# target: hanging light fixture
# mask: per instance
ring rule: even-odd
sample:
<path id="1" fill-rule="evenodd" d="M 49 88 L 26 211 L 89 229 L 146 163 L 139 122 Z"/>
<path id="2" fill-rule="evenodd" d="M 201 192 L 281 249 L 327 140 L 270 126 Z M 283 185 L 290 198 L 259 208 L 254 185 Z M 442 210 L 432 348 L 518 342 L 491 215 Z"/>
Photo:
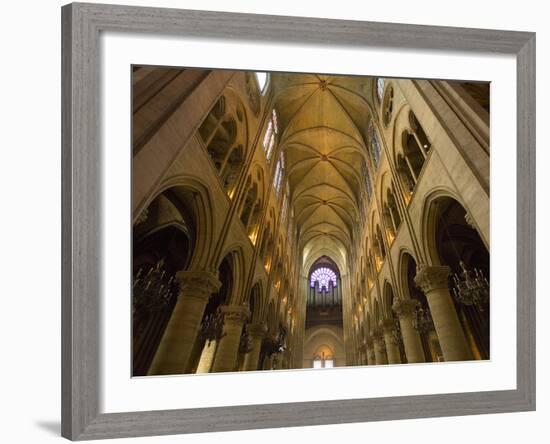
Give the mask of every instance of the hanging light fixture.
<path id="1" fill-rule="evenodd" d="M 413 318 L 413 327 L 420 333 L 424 334 L 429 332 L 433 330 L 434 328 L 433 320 L 429 309 L 419 306 L 416 310 L 415 314 L 416 314 Z"/>
<path id="2" fill-rule="evenodd" d="M 452 277 L 453 283 L 453 295 L 458 302 L 464 305 L 477 307 L 478 311 L 483 311 L 485 306 L 489 301 L 489 297 L 490 293 L 488 280 L 484 276 L 482 271 L 475 268 L 472 271 L 467 269 L 463 261 L 460 261 L 460 266 L 462 270 L 461 274 L 454 273 Z"/>
<path id="3" fill-rule="evenodd" d="M 395 345 L 401 349 L 403 346 L 403 342 L 401 328 L 400 323 L 398 319 L 394 319 L 395 327 L 393 330 L 392 335 L 392 341 Z"/>
<path id="4" fill-rule="evenodd" d="M 469 270 L 460 256 L 458 251 L 449 233 L 445 220 L 442 216 L 441 219 L 445 232 L 461 268 L 461 272 L 452 274 L 452 293 L 454 297 L 460 304 L 468 306 L 475 306 L 480 312 L 484 311 L 484 306 L 488 304 L 490 293 L 490 286 L 482 271 L 476 268 Z"/>

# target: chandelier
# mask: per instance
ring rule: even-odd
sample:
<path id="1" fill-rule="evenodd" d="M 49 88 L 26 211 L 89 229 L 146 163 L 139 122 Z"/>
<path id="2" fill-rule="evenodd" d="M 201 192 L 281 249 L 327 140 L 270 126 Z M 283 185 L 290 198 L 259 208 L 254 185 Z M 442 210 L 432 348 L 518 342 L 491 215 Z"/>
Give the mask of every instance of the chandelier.
<path id="1" fill-rule="evenodd" d="M 433 320 L 429 308 L 424 308 L 420 306 L 415 312 L 416 316 L 413 317 L 413 327 L 420 333 L 424 334 L 429 332 L 434 329 Z"/>
<path id="2" fill-rule="evenodd" d="M 458 260 L 461 272 L 452 274 L 452 292 L 456 301 L 467 306 L 475 306 L 480 312 L 484 312 L 484 306 L 488 304 L 490 295 L 489 284 L 482 271 L 476 268 L 469 270 L 464 263 L 450 234 L 444 218 L 442 218 L 443 227 L 451 245 L 455 256 Z M 467 219 L 465 214 L 466 223 L 471 224 Z"/>
<path id="3" fill-rule="evenodd" d="M 223 330 L 224 325 L 224 321 L 223 316 L 219 310 L 215 313 L 211 313 L 205 316 L 202 321 L 199 332 L 199 337 L 203 340 L 209 344 L 214 341 L 218 341 L 225 336 L 225 332 Z"/>
<path id="4" fill-rule="evenodd" d="M 252 339 L 248 332 L 248 328 L 245 328 L 242 333 L 240 338 L 239 347 L 238 349 L 240 354 L 247 354 L 252 351 L 253 348 L 252 343 Z"/>
<path id="5" fill-rule="evenodd" d="M 453 283 L 454 284 L 452 289 L 455 299 L 460 303 L 467 306 L 475 306 L 479 311 L 483 311 L 485 306 L 489 301 L 489 282 L 484 276 L 482 271 L 475 268 L 472 271 L 467 269 L 463 261 L 460 261 L 460 265 L 462 272 L 458 274 L 454 273 L 452 277 Z"/>
<path id="6" fill-rule="evenodd" d="M 179 285 L 174 275 L 169 274 L 165 267 L 163 258 L 146 271 L 143 267 L 139 269 L 133 279 L 133 307 L 134 313 L 148 313 L 158 310 L 171 304 L 177 296 Z"/>
<path id="7" fill-rule="evenodd" d="M 395 327 L 392 332 L 392 341 L 395 345 L 401 349 L 403 346 L 403 342 L 401 330 L 401 327 L 398 319 L 394 319 Z"/>

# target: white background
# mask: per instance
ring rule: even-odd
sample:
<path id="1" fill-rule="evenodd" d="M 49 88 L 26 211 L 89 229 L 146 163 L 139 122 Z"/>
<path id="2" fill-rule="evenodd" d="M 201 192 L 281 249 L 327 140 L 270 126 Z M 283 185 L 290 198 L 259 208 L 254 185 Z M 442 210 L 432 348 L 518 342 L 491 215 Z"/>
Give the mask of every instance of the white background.
<path id="1" fill-rule="evenodd" d="M 110 412 L 205 407 L 215 406 L 308 401 L 516 389 L 515 261 L 508 259 L 516 256 L 516 209 L 515 204 L 516 182 L 510 173 L 516 170 L 516 91 L 515 87 L 516 65 L 514 57 L 450 54 L 357 48 L 330 48 L 276 44 L 233 42 L 129 35 L 107 33 L 102 39 L 102 159 L 105 167 L 103 187 L 102 278 L 102 375 L 101 412 Z M 153 65 L 187 66 L 282 70 L 359 74 L 470 79 L 491 80 L 491 144 L 493 148 L 491 159 L 491 268 L 493 276 L 511 276 L 508 280 L 493 280 L 491 290 L 493 297 L 491 308 L 491 360 L 482 362 L 337 369 L 321 372 L 310 370 L 283 372 L 267 372 L 148 378 L 130 378 L 130 328 L 120 328 L 130 325 L 130 235 L 130 149 L 119 149 L 130 146 L 130 86 L 129 65 L 138 63 Z M 240 58 L 234 54 L 247 54 Z"/>
<path id="2" fill-rule="evenodd" d="M 2 281 L 2 319 L 0 323 L 1 351 L 0 395 L 3 418 L 0 434 L 5 442 L 45 442 L 59 440 L 60 380 L 59 369 L 60 353 L 60 42 L 60 1 L 32 1 L 3 4 L 1 94 L 2 131 L 9 136 L 1 142 L 0 182 L 2 213 L 0 221 L 0 265 Z M 350 439 L 392 442 L 403 439 L 409 442 L 479 442 L 486 440 L 503 443 L 523 441 L 530 435 L 534 442 L 543 442 L 536 434 L 547 435 L 545 419 L 550 411 L 548 383 L 544 376 L 549 370 L 549 359 L 544 352 L 550 327 L 543 317 L 549 307 L 543 280 L 538 281 L 538 375 L 538 412 L 523 413 L 300 428 L 136 439 L 127 441 L 154 443 L 184 441 L 194 443 L 207 443 L 222 440 L 232 443 L 296 441 L 302 439 L 323 442 Z M 191 0 L 185 1 L 125 2 L 130 4 L 354 19 L 537 31 L 537 75 L 539 79 L 549 79 L 550 36 L 543 2 L 527 1 L 506 6 L 501 2 L 484 2 L 465 0 L 444 6 L 440 1 L 398 1 L 377 4 L 347 0 L 335 2 L 279 0 L 275 2 Z M 542 191 L 549 188 L 549 178 L 539 171 L 538 219 L 543 222 L 549 214 Z M 544 273 L 543 249 L 548 245 L 548 233 L 538 232 L 538 269 Z M 549 117 L 548 111 L 538 107 L 538 137 L 540 147 L 546 143 L 541 136 Z M 548 85 L 541 80 L 538 86 L 538 101 L 548 96 Z M 538 165 L 548 164 L 548 151 L 540 149 Z"/>

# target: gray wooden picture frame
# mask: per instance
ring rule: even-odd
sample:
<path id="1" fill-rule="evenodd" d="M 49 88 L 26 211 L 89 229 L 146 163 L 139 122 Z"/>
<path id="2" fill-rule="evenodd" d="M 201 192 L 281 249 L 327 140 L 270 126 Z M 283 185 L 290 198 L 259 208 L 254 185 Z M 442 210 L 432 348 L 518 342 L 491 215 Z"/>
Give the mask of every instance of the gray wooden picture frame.
<path id="1" fill-rule="evenodd" d="M 62 7 L 62 436 L 74 440 L 312 425 L 535 410 L 535 33 L 274 16 L 76 3 Z M 414 49 L 514 55 L 517 60 L 517 386 L 515 390 L 275 404 L 117 413 L 99 412 L 100 256 L 100 190 L 101 186 L 100 135 L 100 55 L 99 34 L 105 31 L 164 34 L 246 40 L 309 43 L 336 46 L 374 46 L 383 48 Z"/>

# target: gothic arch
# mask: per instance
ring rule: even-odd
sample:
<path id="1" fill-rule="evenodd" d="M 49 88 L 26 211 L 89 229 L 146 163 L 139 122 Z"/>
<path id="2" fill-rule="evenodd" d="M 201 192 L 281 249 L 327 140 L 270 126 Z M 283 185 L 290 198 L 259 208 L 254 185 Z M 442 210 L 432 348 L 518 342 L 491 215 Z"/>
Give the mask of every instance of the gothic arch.
<path id="1" fill-rule="evenodd" d="M 383 296 L 382 313 L 383 311 L 382 319 L 389 319 L 393 318 L 393 312 L 392 308 L 396 297 L 392 284 L 386 279 L 383 286 Z"/>
<path id="2" fill-rule="evenodd" d="M 202 269 L 206 268 L 212 256 L 214 247 L 217 241 L 216 235 L 218 227 L 215 225 L 217 220 L 212 202 L 211 194 L 207 186 L 198 178 L 191 176 L 177 176 L 169 179 L 160 185 L 159 190 L 156 195 L 152 198 L 147 208 L 159 196 L 168 192 L 174 195 L 175 199 L 185 203 L 184 206 L 189 210 L 194 221 L 195 229 L 195 235 L 194 250 L 189 267 L 191 269 Z M 146 208 L 143 212 L 147 212 Z"/>
<path id="3" fill-rule="evenodd" d="M 249 138 L 248 121 L 246 109 L 238 93 L 231 87 L 227 87 L 214 105 L 201 124 L 198 130 L 199 135 L 227 194 L 230 198 L 234 196 L 237 184 L 244 169 L 245 161 L 249 145 Z"/>
<path id="4" fill-rule="evenodd" d="M 262 280 L 258 280 L 252 287 L 248 301 L 249 306 L 250 310 L 250 322 L 253 324 L 261 324 L 263 320 L 266 302 L 265 282 Z"/>
<path id="5" fill-rule="evenodd" d="M 408 283 L 408 275 L 410 271 L 410 267 L 414 266 L 415 272 L 416 274 L 416 266 L 418 263 L 413 253 L 407 248 L 401 248 L 399 254 L 398 258 L 397 271 L 397 281 L 396 286 L 397 294 L 403 299 L 411 299 L 411 292 Z"/>
<path id="6" fill-rule="evenodd" d="M 429 265 L 441 265 L 441 261 L 437 249 L 435 236 L 436 236 L 438 218 L 440 214 L 440 209 L 439 204 L 447 199 L 455 201 L 461 206 L 466 209 L 466 207 L 456 193 L 447 188 L 438 188 L 432 190 L 426 194 L 423 202 L 421 214 L 422 216 L 421 227 L 421 243 L 423 247 L 424 255 Z"/>
<path id="7" fill-rule="evenodd" d="M 244 302 L 245 296 L 243 295 L 246 281 L 246 271 L 250 267 L 244 253 L 245 249 L 243 245 L 239 244 L 233 244 L 226 248 L 220 256 L 220 260 L 215 268 L 219 268 L 222 262 L 225 258 L 229 258 L 232 267 L 233 287 L 231 294 L 228 296 L 227 303 L 233 305 L 239 305 Z"/>

